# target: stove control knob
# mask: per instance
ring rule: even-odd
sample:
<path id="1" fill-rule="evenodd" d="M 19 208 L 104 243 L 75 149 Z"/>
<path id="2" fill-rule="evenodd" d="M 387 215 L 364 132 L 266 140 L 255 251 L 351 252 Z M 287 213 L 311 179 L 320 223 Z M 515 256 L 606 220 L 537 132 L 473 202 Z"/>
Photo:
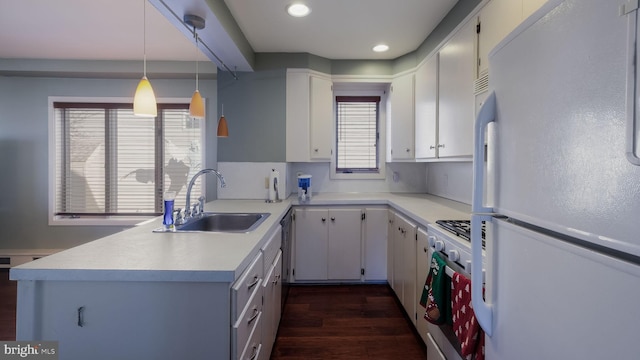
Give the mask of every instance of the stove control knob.
<path id="1" fill-rule="evenodd" d="M 443 251 L 445 246 L 444 242 L 440 240 L 436 240 L 435 243 L 435 250 L 438 251 Z"/>
<path id="2" fill-rule="evenodd" d="M 449 250 L 448 254 L 449 260 L 454 261 L 458 261 L 460 258 L 459 252 L 458 251 L 454 249 L 455 250 Z"/>
<path id="3" fill-rule="evenodd" d="M 429 236 L 428 237 L 428 241 L 429 247 L 433 247 L 435 246 L 436 238 L 435 236 L 431 235 Z"/>

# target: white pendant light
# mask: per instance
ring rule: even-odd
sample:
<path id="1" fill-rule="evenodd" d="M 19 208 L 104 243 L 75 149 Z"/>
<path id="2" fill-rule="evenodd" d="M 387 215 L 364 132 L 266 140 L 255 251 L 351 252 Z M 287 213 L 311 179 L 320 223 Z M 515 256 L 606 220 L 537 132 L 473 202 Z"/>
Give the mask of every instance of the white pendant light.
<path id="1" fill-rule="evenodd" d="M 198 61 L 197 57 L 198 53 L 198 39 L 197 30 L 203 29 L 205 25 L 205 20 L 199 16 L 193 15 L 184 15 L 183 19 L 186 24 L 193 27 L 194 34 L 196 46 L 196 88 L 192 96 L 189 108 L 189 112 L 191 117 L 198 119 L 204 119 L 205 117 L 204 103 L 198 88 Z"/>
<path id="2" fill-rule="evenodd" d="M 143 76 L 138 85 L 134 97 L 134 113 L 136 116 L 155 117 L 157 116 L 157 107 L 155 95 L 151 85 L 146 75 L 146 0 L 143 0 L 143 50 L 144 54 L 143 63 Z"/>

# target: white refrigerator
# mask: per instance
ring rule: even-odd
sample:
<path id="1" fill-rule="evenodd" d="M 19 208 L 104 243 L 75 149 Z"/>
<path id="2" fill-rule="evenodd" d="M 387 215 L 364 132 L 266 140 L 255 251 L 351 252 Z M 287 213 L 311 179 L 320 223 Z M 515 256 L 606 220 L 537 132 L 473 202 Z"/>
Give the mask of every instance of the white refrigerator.
<path id="1" fill-rule="evenodd" d="M 640 168 L 638 158 L 638 80 L 636 75 L 637 1 L 613 0 L 550 0 L 499 44 L 489 55 L 489 95 L 479 113 L 475 126 L 474 187 L 472 209 L 473 305 L 480 324 L 485 331 L 485 358 L 489 360 L 566 359 L 640 359 Z M 483 297 L 480 221 L 487 221 L 486 280 Z"/>

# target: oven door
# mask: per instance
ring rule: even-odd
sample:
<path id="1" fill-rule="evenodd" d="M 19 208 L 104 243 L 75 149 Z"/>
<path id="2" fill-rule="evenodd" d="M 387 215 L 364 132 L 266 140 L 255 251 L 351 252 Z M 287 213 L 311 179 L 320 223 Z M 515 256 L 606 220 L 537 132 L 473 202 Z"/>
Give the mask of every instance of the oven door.
<path id="1" fill-rule="evenodd" d="M 450 325 L 435 325 L 424 319 L 424 308 L 417 304 L 417 318 L 416 325 L 418 332 L 425 343 L 427 347 L 428 359 L 464 360 L 460 353 L 460 345 Z M 416 293 L 418 298 L 416 304 L 420 303 L 419 302 L 429 269 L 430 260 L 435 249 L 429 245 L 428 234 L 422 229 L 418 229 L 417 260 L 417 277 L 416 282 L 418 286 Z M 469 276 L 462 267 L 455 263 L 447 261 L 448 266 L 466 276 Z M 447 259 L 446 254 L 441 252 L 442 257 Z"/>

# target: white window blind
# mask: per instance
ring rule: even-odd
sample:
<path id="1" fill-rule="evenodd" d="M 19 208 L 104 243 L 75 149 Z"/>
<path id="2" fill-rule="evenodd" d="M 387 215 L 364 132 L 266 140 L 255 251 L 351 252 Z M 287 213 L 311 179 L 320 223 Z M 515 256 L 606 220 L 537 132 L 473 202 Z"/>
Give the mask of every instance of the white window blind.
<path id="1" fill-rule="evenodd" d="M 133 116 L 132 104 L 72 103 L 55 102 L 56 168 L 56 215 L 155 215 L 163 213 L 162 195 L 167 190 L 173 190 L 177 192 L 176 202 L 184 201 L 189 176 L 199 171 L 201 166 L 200 123 L 190 118 L 188 114 L 188 104 L 158 104 L 158 118 L 145 118 Z M 200 192 L 198 183 L 194 188 L 194 195 Z"/>
<path id="2" fill-rule="evenodd" d="M 337 119 L 336 171 L 345 173 L 354 172 L 379 172 L 378 149 L 378 113 L 380 96 L 336 96 Z"/>

